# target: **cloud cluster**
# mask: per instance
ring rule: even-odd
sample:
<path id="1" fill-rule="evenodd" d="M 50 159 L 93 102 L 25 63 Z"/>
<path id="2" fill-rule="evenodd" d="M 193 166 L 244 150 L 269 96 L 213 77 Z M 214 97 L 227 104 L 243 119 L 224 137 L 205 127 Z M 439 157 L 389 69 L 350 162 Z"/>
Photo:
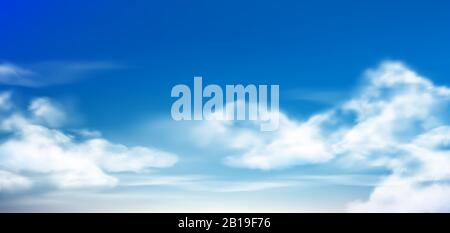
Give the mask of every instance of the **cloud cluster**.
<path id="1" fill-rule="evenodd" d="M 71 134 L 55 127 L 60 125 L 65 119 L 65 113 L 51 100 L 47 98 L 37 98 L 32 100 L 26 114 L 22 114 L 12 108 L 11 93 L 3 91 L 0 95 L 0 108 L 3 112 L 0 117 L 0 131 L 2 135 L 2 140 L 0 144 L 0 192 L 26 189 L 39 184 L 52 186 L 56 188 L 78 188 L 101 187 L 111 187 L 116 185 L 118 181 L 114 174 L 118 172 L 141 172 L 147 169 L 168 167 L 173 165 L 177 160 L 177 155 L 155 149 L 144 147 L 130 147 L 120 144 L 113 143 L 101 137 L 98 133 L 94 134 L 90 133 L 88 138 Z M 92 132 L 86 130 L 80 132 Z"/>
<path id="2" fill-rule="evenodd" d="M 279 130 L 272 132 L 260 132 L 258 122 L 216 120 L 192 122 L 187 130 L 198 145 L 204 149 L 213 148 L 227 152 L 225 161 L 229 166 L 265 170 L 281 169 L 304 164 L 320 164 L 331 163 L 338 166 L 354 167 L 363 170 L 369 168 L 383 168 L 391 173 L 377 181 L 372 192 L 366 200 L 357 200 L 347 204 L 347 210 L 353 212 L 450 212 L 450 123 L 448 117 L 450 102 L 450 88 L 437 85 L 401 63 L 388 61 L 381 64 L 378 68 L 367 71 L 362 87 L 347 99 L 322 112 L 315 114 L 304 120 L 295 120 L 280 112 Z M 68 114 L 53 100 L 46 98 L 32 99 L 26 111 L 19 111 L 11 100 L 12 92 L 0 92 L 0 192 L 10 192 L 29 189 L 37 185 L 49 185 L 59 189 L 72 188 L 111 187 L 118 184 L 117 173 L 128 172 L 138 173 L 148 169 L 172 166 L 177 160 L 177 155 L 146 147 L 130 147 L 108 141 L 97 131 L 82 129 L 69 132 L 62 129 Z M 12 85 L 33 86 L 25 77 L 31 78 L 35 73 L 10 65 L 0 65 L 0 82 Z M 257 184 L 243 183 L 226 187 L 220 184 L 220 191 L 255 190 L 282 187 L 293 182 L 281 183 L 263 181 Z"/>
<path id="3" fill-rule="evenodd" d="M 302 123 L 298 123 L 288 119 L 282 114 L 280 125 L 280 130 L 273 134 L 256 140 L 258 132 L 246 132 L 246 134 L 232 132 L 236 135 L 234 144 L 239 146 L 242 154 L 227 157 L 226 162 L 232 166 L 246 167 L 266 170 L 283 168 L 300 164 L 315 163 L 320 163 L 328 161 L 334 157 L 325 141 L 325 137 L 321 134 L 321 130 L 317 125 L 324 120 L 324 115 L 317 115 Z M 249 142 L 245 141 L 252 140 Z"/>
<path id="4" fill-rule="evenodd" d="M 348 211 L 450 211 L 449 189 L 450 168 L 450 126 L 448 117 L 450 100 L 450 89 L 444 86 L 437 86 L 428 79 L 416 73 L 401 62 L 383 62 L 377 69 L 368 70 L 365 75 L 364 85 L 351 98 L 323 112 L 313 115 L 305 121 L 289 120 L 282 112 L 279 131 L 264 135 L 255 130 L 240 127 L 228 122 L 220 123 L 220 131 L 209 131 L 222 141 L 227 141 L 228 146 L 239 145 L 237 154 L 227 157 L 226 162 L 233 166 L 267 170 L 284 168 L 302 164 L 314 164 L 338 161 L 347 166 L 363 167 L 381 167 L 391 171 L 391 175 L 379 183 L 367 201 L 357 201 L 348 205 Z"/>

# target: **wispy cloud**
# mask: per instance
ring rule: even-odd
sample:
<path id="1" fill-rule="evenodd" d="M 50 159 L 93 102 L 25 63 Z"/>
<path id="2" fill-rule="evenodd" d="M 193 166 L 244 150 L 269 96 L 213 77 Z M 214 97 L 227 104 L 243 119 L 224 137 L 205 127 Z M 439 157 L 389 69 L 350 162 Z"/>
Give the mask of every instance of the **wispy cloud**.
<path id="1" fill-rule="evenodd" d="M 332 175 L 284 175 L 265 178 L 248 178 L 244 177 L 237 179 L 228 177 L 197 175 L 164 175 L 148 174 L 149 177 L 132 175 L 130 176 L 121 177 L 120 182 L 120 186 L 127 187 L 145 187 L 158 186 L 175 187 L 187 191 L 215 192 L 219 193 L 250 192 L 256 192 L 274 189 L 285 188 L 307 187 L 335 185 L 362 187 L 374 187 L 385 177 L 378 175 L 356 174 Z"/>
<path id="2" fill-rule="evenodd" d="M 95 61 L 88 62 L 72 61 L 47 61 L 49 62 L 44 62 L 22 65 L 7 63 L 0 64 L 0 84 L 13 86 L 36 87 L 41 87 L 66 83 L 71 82 L 88 77 L 88 76 L 100 71 L 122 68 L 125 66 L 113 62 Z"/>

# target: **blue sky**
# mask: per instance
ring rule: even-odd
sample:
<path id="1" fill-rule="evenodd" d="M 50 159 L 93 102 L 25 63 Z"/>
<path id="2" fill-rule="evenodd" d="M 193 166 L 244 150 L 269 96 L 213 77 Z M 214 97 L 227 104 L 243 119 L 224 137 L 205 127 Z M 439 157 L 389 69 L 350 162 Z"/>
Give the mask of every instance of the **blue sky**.
<path id="1" fill-rule="evenodd" d="M 417 182 L 430 181 L 424 171 L 418 172 L 414 177 L 399 175 L 400 171 L 412 170 L 416 163 L 428 167 L 425 159 L 414 156 L 421 145 L 419 140 L 446 127 L 447 99 L 440 88 L 446 88 L 450 71 L 450 32 L 449 3 L 444 1 L 380 1 L 367 2 L 343 1 L 219 1 L 18 1 L 2 3 L 0 18 L 0 91 L 6 111 L 1 114 L 2 126 L 11 121 L 14 127 L 3 126 L 0 167 L 4 190 L 0 195 L 0 211 L 103 211 L 214 211 L 330 211 L 363 210 L 449 211 L 450 207 L 445 199 L 434 209 L 405 209 L 405 203 L 399 203 L 391 209 L 379 204 L 377 191 L 399 180 L 408 184 L 400 191 L 444 196 L 448 187 L 438 187 L 445 191 L 416 190 Z M 237 126 L 211 125 L 207 122 L 174 122 L 170 115 L 171 99 L 170 89 L 181 82 L 192 86 L 193 76 L 203 76 L 204 84 L 280 84 L 280 111 L 289 119 L 281 125 L 292 129 L 268 135 Z M 33 150 L 34 136 L 40 138 L 43 129 L 57 152 L 70 147 L 69 158 L 82 153 L 92 153 L 100 138 L 106 149 L 96 158 L 92 172 L 98 175 L 100 185 L 91 184 L 66 187 L 55 181 L 65 171 L 76 168 L 59 165 L 49 167 L 17 165 L 19 160 L 12 148 L 13 142 Z M 305 151 L 280 151 L 277 144 L 304 147 L 315 145 L 328 156 L 310 158 Z M 124 168 L 107 159 L 108 153 L 123 155 L 132 166 Z M 399 109 L 392 95 L 411 100 L 430 100 L 421 104 L 403 103 L 411 109 Z M 397 108 L 395 121 L 380 120 L 383 112 L 390 110 L 389 102 Z M 6 180 L 17 179 L 23 190 L 9 190 Z M 68 137 L 67 141 L 56 141 L 52 129 Z M 233 137 L 250 144 L 236 150 Z M 384 133 L 386 127 L 397 126 L 406 121 L 403 128 Z M 144 156 L 163 156 L 160 162 L 149 162 Z M 431 182 L 448 180 L 446 175 L 434 175 Z M 353 134 L 374 140 L 364 141 L 350 140 Z M 43 127 L 40 132 L 28 131 L 30 124 Z M 358 129 L 375 124 L 372 134 Z M 142 161 L 128 161 L 137 153 L 142 153 Z M 245 158 L 253 158 L 265 162 L 249 163 Z M 387 89 L 389 94 L 372 94 Z M 392 143 L 377 141 L 378 136 Z M 142 146 L 153 151 L 140 152 Z M 266 158 L 256 152 L 272 154 Z M 408 157 L 399 162 L 393 157 Z M 94 200 L 85 205 L 70 205 Z M 357 114 L 353 120 L 345 114 Z M 387 82 L 385 76 L 398 81 Z M 380 114 L 366 117 L 372 111 Z M 364 152 L 357 146 L 366 145 Z M 375 74 L 365 74 L 369 68 Z M 369 109 L 362 108 L 363 103 L 367 103 Z M 440 151 L 433 151 L 428 154 L 445 153 Z M 269 148 L 260 144 L 275 145 Z M 340 141 L 333 137 L 349 140 Z"/>
<path id="2" fill-rule="evenodd" d="M 443 1 L 380 1 L 368 3 L 321 1 L 308 2 L 288 1 L 275 2 L 271 1 L 246 2 L 238 1 L 169 1 L 165 3 L 150 1 L 131 3 L 104 1 L 59 3 L 53 0 L 36 3 L 19 1 L 15 3 L 4 3 L 5 12 L 0 16 L 3 30 L 1 48 L 3 61 L 24 64 L 46 61 L 100 61 L 113 62 L 128 67 L 110 72 L 99 72 L 91 75 L 99 78 L 62 87 L 53 88 L 47 91 L 54 95 L 77 95 L 83 103 L 83 112 L 92 117 L 94 123 L 102 122 L 116 124 L 123 121 L 110 115 L 119 115 L 123 106 L 128 106 L 127 121 L 155 109 L 162 114 L 166 113 L 171 100 L 166 94 L 174 84 L 190 81 L 193 75 L 202 75 L 211 83 L 225 84 L 232 83 L 279 83 L 285 89 L 298 87 L 306 89 L 339 89 L 353 87 L 362 71 L 384 59 L 397 59 L 406 61 L 438 82 L 444 82 L 448 64 L 449 39 L 447 10 L 449 6 Z M 121 102 L 106 105 L 104 99 L 113 99 L 116 94 L 122 94 Z M 288 103 L 282 105 L 291 111 L 297 110 Z M 95 111 L 101 103 L 102 112 Z M 95 100 L 92 95 L 99 96 Z"/>

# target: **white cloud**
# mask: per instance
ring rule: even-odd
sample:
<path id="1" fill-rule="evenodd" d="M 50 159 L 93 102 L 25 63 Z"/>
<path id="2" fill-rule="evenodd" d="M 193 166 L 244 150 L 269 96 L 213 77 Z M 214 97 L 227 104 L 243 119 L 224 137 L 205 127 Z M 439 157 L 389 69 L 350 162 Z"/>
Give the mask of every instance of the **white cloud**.
<path id="1" fill-rule="evenodd" d="M 375 188 L 367 201 L 356 201 L 348 205 L 348 210 L 352 212 L 450 212 L 450 170 L 448 169 L 450 165 L 449 140 L 450 126 L 440 126 L 416 137 L 411 143 L 399 146 L 403 147 L 406 157 L 393 166 L 393 174 Z"/>
<path id="2" fill-rule="evenodd" d="M 188 126 L 188 130 L 193 141 L 199 146 L 203 148 L 224 150 L 231 154 L 224 159 L 226 163 L 232 166 L 267 170 L 283 168 L 300 164 L 325 162 L 333 158 L 333 155 L 325 141 L 321 131 L 320 124 L 329 116 L 326 114 L 320 114 L 315 116 L 304 122 L 298 122 L 290 119 L 283 113 L 279 111 L 279 122 L 280 126 L 279 130 L 270 132 L 261 132 L 259 128 L 261 121 L 231 121 L 224 118 L 214 116 L 209 120 L 198 122 L 194 122 Z M 277 113 L 271 112 L 267 114 L 275 114 Z"/>
<path id="3" fill-rule="evenodd" d="M 102 139 L 90 139 L 80 146 L 79 151 L 84 154 L 88 154 L 96 160 L 104 170 L 112 172 L 128 172 L 126 171 L 139 172 L 149 168 L 160 168 L 173 166 L 177 160 L 176 156 L 170 153 L 150 148 L 137 146 L 138 147 L 129 147 L 119 144 L 114 144 Z"/>
<path id="4" fill-rule="evenodd" d="M 386 63 L 379 70 L 371 72 L 369 76 L 371 84 L 365 91 L 364 97 L 352 102 L 354 111 L 358 112 L 359 120 L 358 124 L 348 131 L 338 147 L 351 156 L 356 155 L 374 165 L 391 168 L 392 174 L 387 180 L 382 182 L 374 190 L 367 201 L 351 203 L 348 210 L 357 212 L 366 211 L 373 212 L 377 211 L 390 212 L 425 212 L 450 211 L 449 185 L 450 173 L 448 169 L 450 165 L 449 136 L 450 132 L 446 113 L 450 98 L 450 88 L 436 86 L 426 78 L 422 77 L 398 63 Z"/>
<path id="5" fill-rule="evenodd" d="M 223 124 L 221 130 L 216 136 L 222 141 L 232 141 L 239 138 L 239 145 L 244 145 L 236 155 L 230 156 L 226 160 L 228 164 L 235 166 L 268 170 L 289 167 L 300 164 L 329 162 L 333 160 L 341 161 L 337 164 L 361 168 L 376 167 L 389 169 L 392 174 L 376 188 L 368 200 L 352 203 L 349 207 L 349 211 L 450 211 L 450 182 L 450 127 L 448 117 L 450 98 L 450 91 L 448 87 L 435 85 L 428 79 L 416 73 L 400 62 L 384 62 L 377 69 L 367 70 L 364 84 L 359 91 L 346 101 L 326 111 L 313 115 L 307 120 L 298 122 L 287 118 L 283 113 L 279 131 L 264 135 L 255 130 L 242 131 L 241 127 L 233 124 Z M 395 179 L 395 185 L 391 184 Z"/>
<path id="6" fill-rule="evenodd" d="M 329 161 L 333 156 L 320 131 L 319 125 L 325 116 L 318 115 L 305 122 L 299 123 L 289 120 L 285 116 L 280 126 L 280 130 L 272 135 L 270 139 L 253 145 L 246 148 L 245 152 L 241 155 L 237 156 L 231 156 L 227 158 L 227 163 L 234 166 L 239 166 L 262 169 L 266 170 L 270 169 L 287 167 L 307 163 L 319 163 Z M 251 140 L 258 137 L 257 132 L 251 134 L 247 131 L 247 136 L 243 138 L 242 134 L 236 136 L 237 142 L 244 145 L 246 140 Z"/>
<path id="7" fill-rule="evenodd" d="M 281 112 L 279 130 L 274 132 L 259 132 L 259 122 L 240 122 L 219 120 L 194 122 L 189 131 L 193 139 L 203 149 L 217 148 L 225 150 L 228 155 L 225 160 L 228 165 L 263 170 L 279 169 L 304 164 L 319 164 L 335 161 L 340 165 L 357 167 L 362 170 L 368 167 L 380 167 L 390 171 L 386 178 L 376 183 L 373 191 L 367 200 L 359 200 L 348 204 L 348 212 L 427 212 L 450 211 L 450 127 L 448 118 L 450 91 L 448 87 L 437 85 L 398 62 L 384 62 L 380 67 L 366 72 L 364 85 L 346 101 L 302 121 L 291 119 Z M 25 174 L 37 173 L 52 185 L 61 188 L 94 187 L 108 187 L 116 185 L 119 180 L 115 177 L 114 172 L 140 172 L 150 168 L 172 166 L 176 161 L 176 155 L 146 147 L 131 147 L 110 142 L 97 133 L 77 133 L 89 137 L 79 140 L 61 130 L 47 127 L 54 127 L 62 122 L 48 117 L 58 115 L 49 112 L 60 111 L 65 112 L 47 98 L 30 104 L 29 110 L 32 117 L 28 118 L 12 111 L 10 115 L 1 118 L 1 130 L 9 136 L 0 144 L 0 169 L 5 170 L 1 177 L 14 177 L 9 180 L 27 180 L 30 188 L 34 178 Z M 269 180 L 252 183 L 242 182 L 230 183 L 218 188 L 211 184 L 205 186 L 220 192 L 263 190 L 291 185 L 291 181 L 281 183 Z M 13 109 L 9 94 L 0 92 L 0 108 L 7 111 Z M 183 185 L 195 186 L 197 181 L 182 181 Z M 151 184 L 167 183 L 152 180 Z M 5 69 L 3 76 L 10 71 Z"/>
<path id="8" fill-rule="evenodd" d="M 391 176 L 389 179 L 383 182 L 378 186 L 374 190 L 367 201 L 355 201 L 348 204 L 348 211 L 353 212 L 450 212 L 450 186 L 443 184 L 436 184 L 424 185 L 402 178 Z"/>
<path id="9" fill-rule="evenodd" d="M 115 177 L 114 172 L 141 172 L 153 168 L 160 168 L 172 166 L 177 160 L 177 155 L 155 149 L 144 147 L 130 147 L 120 144 L 112 143 L 96 134 L 97 138 L 79 139 L 58 129 L 48 128 L 47 124 L 57 125 L 64 120 L 64 113 L 54 105 L 49 99 L 39 98 L 32 101 L 29 110 L 32 116 L 31 120 L 14 111 L 0 121 L 0 130 L 8 136 L 0 144 L 0 168 L 19 175 L 23 174 L 38 174 L 39 179 L 58 188 L 113 187 L 119 180 Z M 30 175 L 27 179 L 32 183 L 34 177 Z M 36 118 L 43 120 L 45 124 L 41 124 Z M 2 104 L 11 104 L 6 102 Z"/>

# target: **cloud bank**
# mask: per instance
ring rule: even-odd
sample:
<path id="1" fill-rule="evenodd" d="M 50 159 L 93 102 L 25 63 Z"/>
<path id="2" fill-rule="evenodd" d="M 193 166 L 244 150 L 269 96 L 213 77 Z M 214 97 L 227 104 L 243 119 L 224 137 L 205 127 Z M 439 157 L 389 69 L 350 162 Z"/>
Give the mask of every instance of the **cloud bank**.
<path id="1" fill-rule="evenodd" d="M 226 163 L 232 166 L 266 170 L 280 169 L 303 164 L 319 164 L 333 162 L 349 167 L 356 167 L 361 169 L 377 167 L 387 169 L 392 173 L 376 186 L 368 200 L 351 202 L 347 209 L 352 212 L 399 211 L 429 212 L 434 211 L 450 211 L 450 145 L 450 132 L 449 115 L 450 91 L 448 87 L 435 85 L 429 79 L 418 74 L 400 62 L 387 61 L 381 64 L 378 68 L 369 70 L 364 74 L 364 83 L 356 93 L 344 102 L 322 112 L 313 115 L 304 121 L 296 121 L 281 113 L 280 129 L 276 132 L 264 135 L 251 128 L 244 128 L 231 122 L 207 122 L 200 126 L 224 144 L 238 152 L 225 158 Z"/>
<path id="2" fill-rule="evenodd" d="M 2 111 L 0 115 L 0 131 L 2 138 L 0 145 L 0 192 L 10 192 L 28 189 L 36 185 L 51 186 L 58 189 L 87 188 L 100 187 L 113 187 L 119 182 L 114 173 L 123 172 L 139 173 L 148 169 L 169 167 L 175 164 L 177 160 L 177 156 L 171 153 L 147 147 L 130 147 L 120 144 L 112 143 L 97 133 L 89 136 L 70 134 L 59 128 L 66 118 L 65 113 L 51 100 L 47 98 L 37 98 L 32 100 L 25 114 L 19 113 L 13 106 L 10 92 L 2 92 L 0 96 L 0 107 Z M 82 130 L 79 132 L 93 132 L 86 130 Z"/>

